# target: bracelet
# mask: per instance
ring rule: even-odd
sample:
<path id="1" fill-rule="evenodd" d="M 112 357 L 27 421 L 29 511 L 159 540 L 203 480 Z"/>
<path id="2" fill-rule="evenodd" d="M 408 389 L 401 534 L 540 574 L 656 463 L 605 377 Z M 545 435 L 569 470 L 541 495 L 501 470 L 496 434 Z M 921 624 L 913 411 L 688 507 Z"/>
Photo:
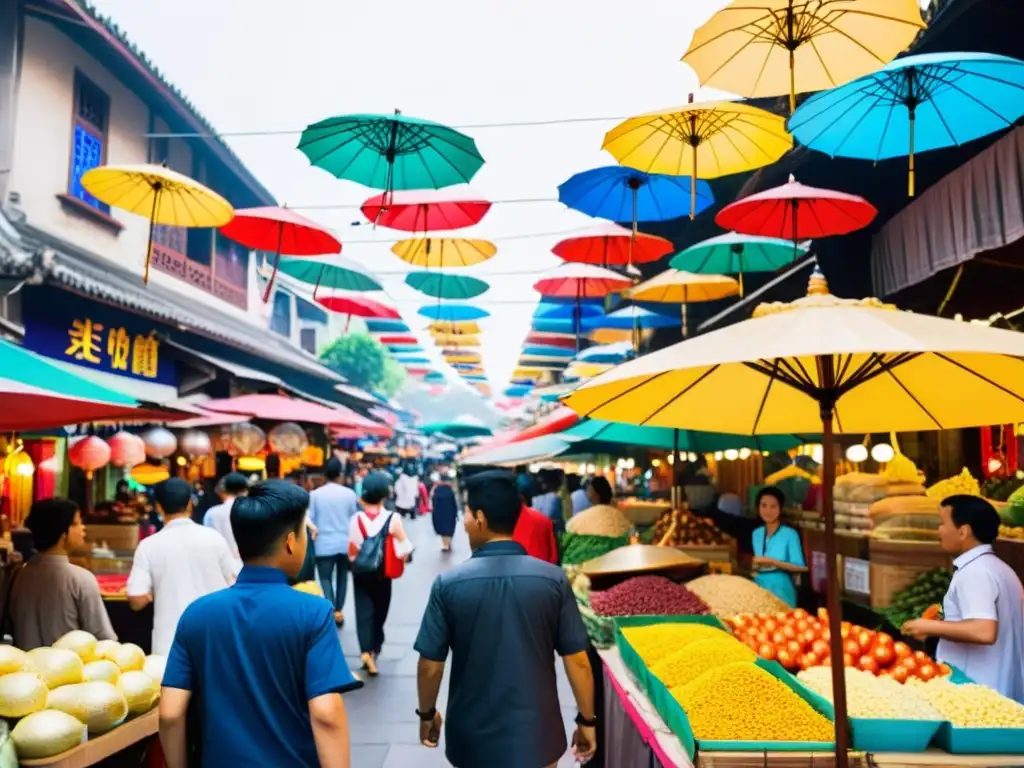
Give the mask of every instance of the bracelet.
<path id="1" fill-rule="evenodd" d="M 427 722 L 432 721 L 435 717 L 437 713 L 436 707 L 434 707 L 429 710 L 425 712 L 421 711 L 417 708 L 416 711 L 417 716 L 420 718 L 421 722 Z"/>
<path id="2" fill-rule="evenodd" d="M 578 713 L 575 719 L 575 724 L 585 727 L 597 727 L 598 719 L 596 715 L 591 718 L 586 718 L 580 713 Z"/>

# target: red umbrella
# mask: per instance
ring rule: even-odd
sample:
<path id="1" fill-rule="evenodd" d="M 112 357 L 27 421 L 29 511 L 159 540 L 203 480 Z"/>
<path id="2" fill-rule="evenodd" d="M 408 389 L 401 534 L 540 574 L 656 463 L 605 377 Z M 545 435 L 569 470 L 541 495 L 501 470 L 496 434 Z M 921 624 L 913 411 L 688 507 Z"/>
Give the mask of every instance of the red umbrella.
<path id="1" fill-rule="evenodd" d="M 539 437 L 560 433 L 574 426 L 580 419 L 579 414 L 569 408 L 562 406 L 544 420 L 517 433 L 510 442 L 520 442 Z"/>
<path id="2" fill-rule="evenodd" d="M 569 349 L 575 349 L 575 339 L 572 335 L 538 332 L 530 332 L 526 338 L 524 344 L 548 346 Z"/>
<path id="3" fill-rule="evenodd" d="M 264 304 L 268 302 L 282 254 L 294 256 L 311 256 L 337 254 L 341 252 L 342 246 L 335 236 L 316 223 L 287 208 L 275 207 L 257 207 L 237 211 L 233 220 L 219 229 L 223 235 L 250 249 L 267 251 L 275 254 L 274 267 L 263 297 Z"/>
<path id="4" fill-rule="evenodd" d="M 381 303 L 367 298 L 352 296 L 331 296 L 318 298 L 317 303 L 327 309 L 338 313 L 365 318 L 380 319 L 401 319 L 400 314 L 396 310 Z"/>
<path id="5" fill-rule="evenodd" d="M 540 279 L 532 287 L 546 297 L 583 299 L 584 298 L 602 298 L 611 293 L 622 290 L 632 285 L 632 280 L 610 270 L 585 264 L 565 263 L 550 271 L 547 276 Z"/>
<path id="6" fill-rule="evenodd" d="M 606 266 L 623 266 L 635 263 L 647 263 L 657 260 L 673 251 L 674 247 L 670 241 L 660 237 L 642 233 L 634 233 L 615 224 L 606 224 L 594 233 L 562 240 L 553 247 L 553 252 L 565 261 Z"/>
<path id="7" fill-rule="evenodd" d="M 390 345 L 418 345 L 419 343 L 418 339 L 414 336 L 410 335 L 382 335 L 377 337 L 377 339 L 381 344 Z"/>
<path id="8" fill-rule="evenodd" d="M 480 222 L 490 209 L 491 205 L 489 201 L 478 199 L 436 199 L 427 191 L 417 191 L 406 194 L 396 193 L 385 193 L 369 198 L 360 209 L 369 221 L 389 228 L 412 232 L 451 231 L 471 226 Z M 385 195 L 389 194 L 390 198 L 385 205 Z"/>
<path id="9" fill-rule="evenodd" d="M 391 431 L 388 427 L 378 422 L 368 419 L 341 405 L 329 407 L 308 401 L 290 398 L 280 395 L 257 394 L 204 402 L 201 408 L 221 413 L 242 414 L 259 420 L 287 422 L 291 421 L 345 428 L 358 428 L 375 435 L 390 435 Z"/>

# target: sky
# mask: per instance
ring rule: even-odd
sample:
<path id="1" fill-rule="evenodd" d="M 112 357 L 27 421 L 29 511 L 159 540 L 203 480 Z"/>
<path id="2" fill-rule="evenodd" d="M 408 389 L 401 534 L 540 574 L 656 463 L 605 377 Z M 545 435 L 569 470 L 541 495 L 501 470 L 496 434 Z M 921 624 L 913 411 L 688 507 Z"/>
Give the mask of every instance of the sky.
<path id="1" fill-rule="evenodd" d="M 615 162 L 600 149 L 604 133 L 627 116 L 682 104 L 699 86 L 691 69 L 679 62 L 695 29 L 726 3 L 722 0 L 520 0 L 509 2 L 393 0 L 385 4 L 306 0 L 92 0 L 99 11 L 112 18 L 220 133 L 261 133 L 224 139 L 278 200 L 334 230 L 343 243 L 343 253 L 381 276 L 387 294 L 416 332 L 430 344 L 417 309 L 431 301 L 402 282 L 411 268 L 390 252 L 390 246 L 404 235 L 365 223 L 358 207 L 376 192 L 315 169 L 295 147 L 304 126 L 332 115 L 394 111 L 459 127 L 501 124 L 497 127 L 466 127 L 487 162 L 465 191 L 497 202 L 482 223 L 457 235 L 491 239 L 499 248 L 493 260 L 459 272 L 490 281 L 490 291 L 474 301 L 492 314 L 483 323 L 483 361 L 496 395 L 509 379 L 539 296 L 531 288 L 539 275 L 561 263 L 550 251 L 555 242 L 601 223 L 557 204 L 557 186 L 574 173 Z M 533 121 L 551 121 L 543 126 L 507 125 Z M 698 99 L 721 94 L 698 90 Z"/>

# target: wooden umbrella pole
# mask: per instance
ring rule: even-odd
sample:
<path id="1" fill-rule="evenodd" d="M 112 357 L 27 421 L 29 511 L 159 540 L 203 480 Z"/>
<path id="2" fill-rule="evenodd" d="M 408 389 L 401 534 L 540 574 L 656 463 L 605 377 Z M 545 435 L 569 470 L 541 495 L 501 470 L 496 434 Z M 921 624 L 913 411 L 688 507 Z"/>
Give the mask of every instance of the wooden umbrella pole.
<path id="1" fill-rule="evenodd" d="M 673 470 L 672 474 L 673 482 L 673 508 L 677 508 L 677 505 L 681 507 L 681 495 L 680 476 L 681 464 L 679 450 L 679 430 L 674 428 L 673 441 Z"/>
<path id="2" fill-rule="evenodd" d="M 153 247 L 155 223 L 155 219 L 158 208 L 158 203 L 162 188 L 162 184 L 159 182 L 153 186 L 154 193 L 149 228 L 149 233 L 144 271 L 144 284 L 148 284 L 150 275 L 151 262 L 153 253 Z"/>
<path id="3" fill-rule="evenodd" d="M 280 264 L 281 254 L 281 250 L 283 245 L 284 223 L 280 221 L 279 226 L 278 240 L 273 269 L 263 296 L 263 303 L 267 304 L 269 300 Z"/>

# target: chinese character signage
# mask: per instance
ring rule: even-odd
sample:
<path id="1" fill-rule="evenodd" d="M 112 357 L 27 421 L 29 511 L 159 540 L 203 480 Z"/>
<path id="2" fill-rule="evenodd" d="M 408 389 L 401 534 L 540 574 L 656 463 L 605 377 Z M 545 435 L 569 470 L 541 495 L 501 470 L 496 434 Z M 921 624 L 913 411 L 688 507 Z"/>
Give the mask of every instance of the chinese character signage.
<path id="1" fill-rule="evenodd" d="M 42 288 L 28 290 L 24 303 L 25 347 L 46 357 L 109 373 L 171 386 L 176 386 L 177 380 L 174 361 L 161 348 L 161 340 L 155 324 L 148 319 L 56 290 Z"/>

